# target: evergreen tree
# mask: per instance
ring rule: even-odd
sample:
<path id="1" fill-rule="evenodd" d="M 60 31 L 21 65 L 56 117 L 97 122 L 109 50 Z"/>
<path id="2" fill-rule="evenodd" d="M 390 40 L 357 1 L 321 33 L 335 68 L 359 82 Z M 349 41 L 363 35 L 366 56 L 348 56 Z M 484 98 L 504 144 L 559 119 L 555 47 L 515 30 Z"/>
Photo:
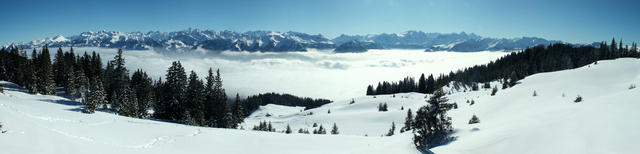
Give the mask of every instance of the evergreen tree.
<path id="1" fill-rule="evenodd" d="M 129 80 L 128 71 L 125 66 L 125 60 L 122 55 L 122 49 L 119 49 L 116 55 L 112 61 L 110 61 L 110 62 L 113 67 L 113 72 L 110 72 L 110 85 L 111 91 L 112 91 L 116 94 L 110 94 L 113 95 L 120 96 L 122 95 L 117 95 L 123 93 L 124 87 L 125 85 L 129 85 Z M 115 101 L 110 102 L 111 106 L 114 111 L 119 111 L 122 105 L 119 100 L 121 100 L 124 98 L 120 98 L 116 97 L 117 98 L 110 98 Z"/>
<path id="2" fill-rule="evenodd" d="M 76 98 L 75 95 L 77 93 L 77 89 L 76 88 L 78 87 L 76 83 L 75 70 L 74 72 L 73 67 L 70 67 L 64 70 L 66 71 L 65 76 L 64 88 L 67 95 L 73 100 Z"/>
<path id="3" fill-rule="evenodd" d="M 413 113 L 410 108 L 409 108 L 407 112 L 407 117 L 406 115 L 404 126 L 401 130 L 404 131 L 412 130 L 413 126 L 412 128 L 414 122 L 412 121 L 414 120 L 413 117 Z"/>
<path id="4" fill-rule="evenodd" d="M 204 87 L 202 82 L 194 71 L 191 71 L 188 81 L 188 87 L 186 93 L 185 111 L 188 112 L 190 118 L 193 125 L 204 125 L 205 121 L 205 116 L 203 111 L 205 98 L 204 93 Z"/>
<path id="5" fill-rule="evenodd" d="M 163 101 L 160 101 L 167 107 L 164 107 L 165 111 L 160 113 L 158 113 L 158 117 L 162 118 L 166 118 L 167 120 L 178 121 L 182 120 L 185 113 L 184 106 L 183 106 L 185 99 L 187 84 L 187 77 L 185 72 L 179 61 L 174 61 L 169 69 L 168 69 L 166 77 L 165 89 Z"/>
<path id="6" fill-rule="evenodd" d="M 367 95 L 375 95 L 375 91 L 373 89 L 372 85 L 369 85 L 367 88 L 366 96 Z"/>
<path id="7" fill-rule="evenodd" d="M 38 92 L 39 90 L 42 94 L 49 95 L 55 95 L 56 93 L 54 76 L 52 68 L 48 46 L 43 47 L 40 57 L 39 55 L 38 57 L 38 61 L 39 61 L 37 66 L 39 69 L 37 73 L 38 79 Z"/>
<path id="8" fill-rule="evenodd" d="M 515 84 L 516 86 L 516 84 L 519 79 L 519 78 L 515 71 L 512 71 L 509 79 L 509 87 L 513 87 Z"/>
<path id="9" fill-rule="evenodd" d="M 285 131 L 286 134 L 291 134 L 292 132 L 291 128 L 290 128 L 289 124 L 288 124 Z M 303 132 L 302 131 L 302 129 L 300 129 L 299 133 Z"/>
<path id="10" fill-rule="evenodd" d="M 496 86 L 494 86 L 491 93 L 491 96 L 494 96 L 497 92 L 498 90 Z"/>
<path id="11" fill-rule="evenodd" d="M 65 75 L 64 75 L 66 72 L 64 68 L 65 64 L 64 59 L 64 54 L 62 49 L 60 48 L 59 48 L 56 53 L 54 59 L 53 67 L 54 77 L 55 83 L 60 86 L 61 86 L 66 82 Z"/>
<path id="12" fill-rule="evenodd" d="M 121 93 L 118 93 L 119 102 L 121 106 L 121 109 L 119 110 L 118 111 L 120 115 L 128 116 L 130 117 L 141 118 L 141 114 L 139 112 L 138 114 L 137 104 L 137 100 L 135 92 L 133 91 L 129 85 L 124 85 Z"/>
<path id="13" fill-rule="evenodd" d="M 219 70 L 217 70 L 215 75 L 210 67 L 207 78 L 206 76 L 207 83 L 205 87 L 206 98 L 206 102 L 207 114 L 206 114 L 208 121 L 209 125 L 215 127 L 223 127 L 221 128 L 231 127 L 233 117 L 232 112 L 229 108 L 227 102 L 227 97 L 225 91 L 222 87 L 222 79 Z"/>
<path id="14" fill-rule="evenodd" d="M 337 126 L 335 122 L 332 128 L 331 133 L 331 134 L 335 134 L 333 135 L 338 134 L 339 134 L 339 131 Z M 319 127 L 322 128 L 322 127 L 323 126 Z M 324 134 L 323 132 L 322 134 Z"/>
<path id="15" fill-rule="evenodd" d="M 139 113 L 142 118 L 144 118 L 148 117 L 147 109 L 148 109 L 153 105 L 154 99 L 154 92 L 151 78 L 148 77 L 147 73 L 141 70 L 142 69 L 137 69 L 132 75 L 131 79 L 131 83 L 134 93 L 135 91 L 137 102 L 137 109 L 138 109 L 137 113 Z"/>
<path id="16" fill-rule="evenodd" d="M 445 102 L 449 101 L 448 100 L 442 90 L 437 90 L 432 97 L 431 97 L 426 101 L 430 104 L 428 106 L 424 106 L 419 109 L 416 115 L 414 125 L 414 142 L 418 147 L 429 148 L 448 142 L 451 138 L 447 135 L 454 130 L 451 126 L 451 117 L 446 116 L 446 112 L 454 106 Z"/>
<path id="17" fill-rule="evenodd" d="M 436 87 L 435 86 L 435 80 L 432 74 L 430 74 L 426 82 L 426 90 L 427 88 L 426 92 L 428 93 L 432 93 L 434 92 Z"/>
<path id="18" fill-rule="evenodd" d="M 102 105 L 105 104 L 106 94 L 103 87 L 102 81 L 99 77 L 94 77 L 94 79 L 92 79 L 91 87 L 86 99 L 85 104 L 85 108 L 82 112 L 89 113 L 94 113 L 95 110 Z"/>
<path id="19" fill-rule="evenodd" d="M 242 123 L 244 122 L 245 112 L 244 108 L 240 99 L 240 98 L 239 94 L 236 94 L 235 103 L 234 101 L 233 108 L 233 119 L 234 119 L 232 128 L 236 128 L 238 124 Z"/>
<path id="20" fill-rule="evenodd" d="M 326 134 L 326 130 L 324 128 L 322 124 L 321 124 L 318 129 L 316 134 Z"/>
<path id="21" fill-rule="evenodd" d="M 426 93 L 427 91 L 427 86 L 426 81 L 427 83 L 426 79 L 427 80 L 424 75 L 424 73 L 422 74 L 421 75 L 418 81 L 418 92 L 422 93 Z"/>
<path id="22" fill-rule="evenodd" d="M 89 81 L 86 76 L 84 72 L 80 69 L 77 69 L 74 74 L 75 74 L 74 79 L 75 80 L 74 82 L 76 87 L 73 89 L 75 89 L 74 93 L 69 94 L 75 97 L 73 98 L 81 98 L 84 100 L 81 101 L 85 101 L 84 99 L 86 95 L 86 94 L 89 89 Z"/>
<path id="23" fill-rule="evenodd" d="M 390 129 L 387 134 L 384 135 L 389 136 L 390 136 L 394 135 L 395 129 L 395 124 L 396 123 L 392 122 L 392 125 Z"/>

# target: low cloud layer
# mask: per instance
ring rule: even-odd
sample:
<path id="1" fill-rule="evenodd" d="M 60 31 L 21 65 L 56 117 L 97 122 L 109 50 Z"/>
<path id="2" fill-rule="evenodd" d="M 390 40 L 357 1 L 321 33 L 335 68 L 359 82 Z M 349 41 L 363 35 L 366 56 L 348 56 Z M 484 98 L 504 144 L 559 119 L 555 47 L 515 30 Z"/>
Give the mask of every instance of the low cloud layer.
<path id="1" fill-rule="evenodd" d="M 244 96 L 267 92 L 289 93 L 295 95 L 318 98 L 328 98 L 334 100 L 347 99 L 365 94 L 366 86 L 370 84 L 376 84 L 380 81 L 395 81 L 407 76 L 419 77 L 420 73 L 447 73 L 453 70 L 478 64 L 483 64 L 507 54 L 503 52 L 478 52 L 470 53 L 448 52 L 424 52 L 420 50 L 374 50 L 364 53 L 334 53 L 330 51 L 293 52 L 281 53 L 260 53 L 238 52 L 207 53 L 206 51 L 200 51 L 188 54 L 170 54 L 148 50 L 143 51 L 133 50 L 128 50 L 123 52 L 128 70 L 142 69 L 152 76 L 154 80 L 164 76 L 172 61 L 179 60 L 188 72 L 194 71 L 203 79 L 209 68 L 220 69 L 222 74 L 224 87 L 229 94 L 239 93 Z M 75 52 L 94 51 L 100 53 L 104 63 L 112 59 L 117 50 L 100 48 L 76 48 Z"/>

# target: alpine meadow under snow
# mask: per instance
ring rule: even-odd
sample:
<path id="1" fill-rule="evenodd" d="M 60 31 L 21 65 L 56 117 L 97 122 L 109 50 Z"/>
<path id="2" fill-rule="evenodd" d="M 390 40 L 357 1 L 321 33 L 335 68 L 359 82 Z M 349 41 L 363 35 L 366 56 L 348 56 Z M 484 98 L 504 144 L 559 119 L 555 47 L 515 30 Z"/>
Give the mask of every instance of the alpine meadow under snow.
<path id="1" fill-rule="evenodd" d="M 414 111 L 425 104 L 425 99 L 431 94 L 407 93 L 371 96 L 355 95 L 353 99 L 337 99 L 332 103 L 308 111 L 298 107 L 270 105 L 263 106 L 247 118 L 241 125 L 245 130 L 198 127 L 165 122 L 124 117 L 105 111 L 99 111 L 93 114 L 81 113 L 81 104 L 56 96 L 27 94 L 25 90 L 9 82 L 1 82 L 5 92 L 0 94 L 0 120 L 3 126 L 0 141 L 4 153 L 86 153 L 90 148 L 91 153 L 210 153 L 209 146 L 216 145 L 217 152 L 224 153 L 328 153 L 419 153 L 411 142 L 412 132 L 399 133 L 408 109 Z M 640 83 L 640 60 L 633 58 L 622 58 L 614 60 L 605 60 L 575 69 L 531 75 L 523 79 L 514 87 L 500 90 L 492 97 L 491 89 L 481 88 L 474 92 L 464 87 L 458 89 L 448 86 L 443 88 L 450 103 L 456 103 L 458 108 L 448 111 L 453 120 L 455 142 L 430 149 L 436 153 L 636 153 L 635 138 L 640 138 L 640 124 L 634 121 L 640 114 L 634 111 L 639 108 L 640 90 L 634 86 Z M 248 130 L 264 120 L 271 122 L 276 131 L 284 131 L 289 124 L 294 134 Z M 335 123 L 340 134 L 299 134 L 298 129 L 315 130 L 314 123 L 321 125 L 329 131 Z M 388 111 L 378 111 L 379 103 L 388 103 Z M 386 136 L 393 122 L 395 123 L 395 136 Z M 473 124 L 467 123 L 474 114 L 481 122 Z M 490 86 L 498 86 L 500 82 L 494 81 Z M 577 96 L 583 99 L 579 102 L 574 102 Z"/>

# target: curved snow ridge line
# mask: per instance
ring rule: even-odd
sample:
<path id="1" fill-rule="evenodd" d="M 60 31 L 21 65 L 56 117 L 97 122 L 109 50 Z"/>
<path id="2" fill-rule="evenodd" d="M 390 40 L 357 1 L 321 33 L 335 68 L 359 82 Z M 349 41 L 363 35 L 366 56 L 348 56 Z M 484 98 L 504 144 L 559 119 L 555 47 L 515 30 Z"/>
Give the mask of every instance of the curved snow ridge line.
<path id="1" fill-rule="evenodd" d="M 135 146 L 131 146 L 130 148 L 143 148 L 147 149 L 149 148 L 153 148 L 155 145 L 160 144 L 172 143 L 176 141 L 176 138 L 185 137 L 192 137 L 200 135 L 202 133 L 201 129 L 197 129 L 196 132 L 184 135 L 165 136 L 156 137 L 154 138 L 150 141 L 144 144 Z"/>
<path id="2" fill-rule="evenodd" d="M 37 119 L 50 122 L 61 122 L 78 123 L 83 123 L 83 121 L 79 120 L 72 120 L 60 118 L 56 118 L 50 117 L 39 116 L 23 112 L 17 111 L 20 112 L 22 114 L 26 115 L 28 117 L 35 119 Z"/>
<path id="3" fill-rule="evenodd" d="M 92 142 L 96 141 L 93 138 L 78 136 L 70 134 L 66 132 L 55 129 L 50 128 L 48 129 L 59 134 L 69 137 L 77 139 L 87 141 Z"/>

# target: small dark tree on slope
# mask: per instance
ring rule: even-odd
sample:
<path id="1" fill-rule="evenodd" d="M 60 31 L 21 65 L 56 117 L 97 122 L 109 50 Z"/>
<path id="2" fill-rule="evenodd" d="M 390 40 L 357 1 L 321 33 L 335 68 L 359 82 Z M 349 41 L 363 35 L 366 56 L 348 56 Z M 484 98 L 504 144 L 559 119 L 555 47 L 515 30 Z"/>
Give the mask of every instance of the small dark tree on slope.
<path id="1" fill-rule="evenodd" d="M 326 134 L 326 130 L 324 129 L 323 125 L 320 125 L 317 131 L 317 134 Z"/>
<path id="2" fill-rule="evenodd" d="M 386 135 L 386 136 L 390 136 L 394 135 L 395 129 L 395 124 L 396 123 L 392 122 L 392 125 L 390 129 Z"/>
<path id="3" fill-rule="evenodd" d="M 388 107 L 387 103 L 380 103 L 378 107 L 378 111 L 379 111 L 383 112 L 388 111 Z"/>
<path id="4" fill-rule="evenodd" d="M 291 134 L 292 132 L 291 127 L 290 129 L 290 125 L 287 125 L 287 127 L 285 131 L 286 134 Z"/>
<path id="5" fill-rule="evenodd" d="M 468 124 L 472 124 L 479 123 L 480 122 L 479 118 L 475 115 L 474 114 L 470 120 L 469 120 Z"/>
<path id="6" fill-rule="evenodd" d="M 412 127 L 414 122 L 413 121 L 414 119 L 413 114 L 410 108 L 409 108 L 407 112 L 407 117 L 406 115 L 404 126 L 401 130 L 401 132 L 407 131 L 412 129 L 414 127 Z"/>
<path id="7" fill-rule="evenodd" d="M 574 101 L 576 103 L 583 101 L 582 100 L 582 98 L 579 94 Z"/>
<path id="8" fill-rule="evenodd" d="M 339 134 L 338 128 L 335 122 L 332 128 L 331 133 L 332 134 Z"/>
<path id="9" fill-rule="evenodd" d="M 491 96 L 494 96 L 497 92 L 498 91 L 497 87 L 493 87 L 491 94 Z"/>
<path id="10" fill-rule="evenodd" d="M 449 133 L 453 131 L 451 124 L 451 117 L 448 117 L 446 113 L 448 110 L 452 109 L 452 105 L 447 103 L 448 99 L 443 95 L 445 95 L 441 90 L 437 90 L 432 97 L 430 97 L 427 101 L 430 105 L 421 107 L 418 111 L 415 118 L 414 129 L 414 142 L 418 147 L 427 149 L 433 147 L 444 144 L 452 140 L 454 138 L 448 137 Z"/>

